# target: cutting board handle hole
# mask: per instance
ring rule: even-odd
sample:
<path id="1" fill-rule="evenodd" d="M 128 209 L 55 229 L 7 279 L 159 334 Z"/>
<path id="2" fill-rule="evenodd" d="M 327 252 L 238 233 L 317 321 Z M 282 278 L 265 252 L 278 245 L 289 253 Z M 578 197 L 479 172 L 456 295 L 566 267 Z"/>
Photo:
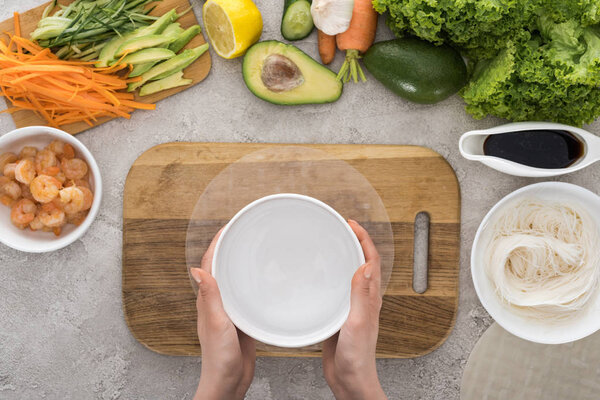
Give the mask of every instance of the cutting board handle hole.
<path id="1" fill-rule="evenodd" d="M 428 289 L 428 265 L 430 217 L 427 212 L 420 212 L 415 216 L 414 229 L 413 268 L 413 290 L 417 293 L 422 294 Z"/>

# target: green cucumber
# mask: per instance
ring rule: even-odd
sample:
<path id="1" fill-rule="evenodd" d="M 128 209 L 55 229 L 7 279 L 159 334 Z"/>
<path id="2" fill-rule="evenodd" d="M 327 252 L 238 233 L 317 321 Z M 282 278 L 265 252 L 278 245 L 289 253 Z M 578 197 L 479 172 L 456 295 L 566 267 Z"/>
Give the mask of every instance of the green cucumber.
<path id="1" fill-rule="evenodd" d="M 416 103 L 429 104 L 436 103 L 445 99 L 455 93 L 466 84 L 468 77 L 466 65 L 459 52 L 447 45 L 437 46 L 429 42 L 415 38 L 400 38 L 376 43 L 363 55 L 363 62 L 367 69 L 374 77 L 399 96 Z"/>
<path id="2" fill-rule="evenodd" d="M 123 58 L 122 63 L 125 64 L 137 65 L 152 64 L 172 58 L 176 55 L 173 51 L 165 48 L 147 48 L 128 55 Z"/>
<path id="3" fill-rule="evenodd" d="M 151 35 L 157 35 L 163 32 L 178 16 L 177 11 L 173 9 L 162 16 L 150 25 L 133 31 L 123 35 L 115 37 L 106 44 L 101 51 L 95 66 L 99 68 L 106 67 L 117 58 L 116 53 L 121 46 L 127 41 L 139 37 Z"/>
<path id="4" fill-rule="evenodd" d="M 141 96 L 145 96 L 169 89 L 182 86 L 189 85 L 194 81 L 191 79 L 183 79 L 183 71 L 179 71 L 163 79 L 154 81 L 143 86 L 140 90 L 139 95 Z"/>
<path id="5" fill-rule="evenodd" d="M 284 38 L 291 41 L 302 39 L 308 36 L 312 32 L 314 25 L 311 13 L 311 0 L 285 0 L 284 9 L 281 25 L 281 33 Z"/>
<path id="6" fill-rule="evenodd" d="M 168 48 L 172 51 L 176 53 L 182 49 L 196 36 L 201 33 L 201 29 L 200 25 L 194 25 L 180 34 L 174 42 L 170 44 Z"/>
<path id="7" fill-rule="evenodd" d="M 119 47 L 115 53 L 115 59 L 119 58 L 126 54 L 132 54 L 143 49 L 155 48 L 165 44 L 169 44 L 173 42 L 176 38 L 175 36 L 163 35 L 150 35 L 146 36 L 138 37 L 129 40 L 125 42 Z"/>
<path id="8" fill-rule="evenodd" d="M 154 80 L 160 80 L 184 69 L 192 63 L 208 50 L 208 44 L 204 44 L 204 45 L 191 49 L 184 50 L 182 53 L 172 58 L 153 67 L 153 68 L 141 75 L 142 79 L 137 82 L 133 82 L 128 85 L 128 91 L 130 92 L 144 85 L 146 82 Z"/>
<path id="9" fill-rule="evenodd" d="M 180 34 L 184 32 L 179 23 L 170 23 L 172 24 L 168 25 L 162 33 L 163 35 L 174 36 L 178 37 Z"/>

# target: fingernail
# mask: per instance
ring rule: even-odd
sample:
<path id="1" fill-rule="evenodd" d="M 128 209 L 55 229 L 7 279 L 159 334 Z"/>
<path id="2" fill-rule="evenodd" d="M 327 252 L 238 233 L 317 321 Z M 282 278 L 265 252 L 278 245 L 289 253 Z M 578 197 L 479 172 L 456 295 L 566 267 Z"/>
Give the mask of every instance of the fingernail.
<path id="1" fill-rule="evenodd" d="M 202 280 L 199 268 L 191 268 L 191 270 L 190 271 L 193 278 L 196 282 L 198 284 L 199 284 L 203 281 Z"/>
<path id="2" fill-rule="evenodd" d="M 366 279 L 370 279 L 371 277 L 372 271 L 372 267 L 370 263 L 367 263 L 364 268 L 363 270 L 363 274 Z"/>
<path id="3" fill-rule="evenodd" d="M 356 221 L 352 219 L 348 219 L 349 224 L 350 223 L 354 223 L 357 224 L 357 222 Z"/>

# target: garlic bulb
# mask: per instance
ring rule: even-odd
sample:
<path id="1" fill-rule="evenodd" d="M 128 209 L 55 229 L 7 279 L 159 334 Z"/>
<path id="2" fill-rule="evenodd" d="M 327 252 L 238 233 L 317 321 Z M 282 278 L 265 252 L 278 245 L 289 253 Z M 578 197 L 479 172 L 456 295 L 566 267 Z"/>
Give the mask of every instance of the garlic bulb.
<path id="1" fill-rule="evenodd" d="M 321 31 L 328 35 L 336 35 L 346 31 L 349 27 L 352 16 L 354 5 L 354 0 L 313 0 L 311 7 L 311 13 L 315 26 Z"/>

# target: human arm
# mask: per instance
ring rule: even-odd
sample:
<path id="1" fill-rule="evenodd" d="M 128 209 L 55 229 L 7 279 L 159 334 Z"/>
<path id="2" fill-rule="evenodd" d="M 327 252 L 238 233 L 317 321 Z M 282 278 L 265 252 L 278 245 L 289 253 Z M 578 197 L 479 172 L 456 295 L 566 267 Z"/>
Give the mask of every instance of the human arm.
<path id="1" fill-rule="evenodd" d="M 349 316 L 339 333 L 324 342 L 323 347 L 323 367 L 325 378 L 337 400 L 383 400 L 387 398 L 381 387 L 376 370 L 376 348 L 379 326 L 379 315 L 382 304 L 380 291 L 381 275 L 379 255 L 367 231 L 354 221 L 350 220 L 349 224 L 359 240 L 365 256 L 365 264 L 358 268 L 353 277 L 351 287 L 351 303 Z"/>
<path id="2" fill-rule="evenodd" d="M 200 382 L 194 400 L 234 400 L 243 399 L 253 379 L 256 357 L 254 340 L 236 328 L 225 312 L 217 283 L 210 273 L 214 252 L 221 230 L 213 240 L 203 258 L 201 264 L 201 268 L 191 268 L 191 275 L 198 285 L 198 294 L 196 304 L 198 315 L 198 334 L 202 350 L 202 366 Z"/>

